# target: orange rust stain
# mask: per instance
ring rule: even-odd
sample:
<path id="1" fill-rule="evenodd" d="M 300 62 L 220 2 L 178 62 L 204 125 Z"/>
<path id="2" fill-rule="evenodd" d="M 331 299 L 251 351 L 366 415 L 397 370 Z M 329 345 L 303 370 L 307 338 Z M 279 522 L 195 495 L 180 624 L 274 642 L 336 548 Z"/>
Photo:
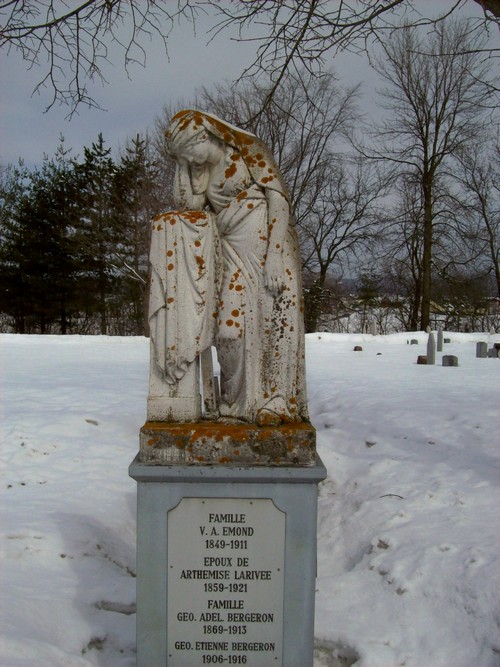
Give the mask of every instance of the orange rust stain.
<path id="1" fill-rule="evenodd" d="M 229 327 L 233 326 L 234 323 L 233 320 L 229 319 L 227 320 L 226 321 L 226 325 Z"/>
<path id="2" fill-rule="evenodd" d="M 175 264 L 172 263 L 168 264 L 167 269 L 169 271 L 173 270 L 174 269 L 174 265 Z"/>
<path id="3" fill-rule="evenodd" d="M 253 203 L 248 203 L 247 206 L 248 209 L 253 209 L 254 205 Z"/>
<path id="4" fill-rule="evenodd" d="M 173 252 L 172 250 L 168 250 L 166 254 L 168 258 L 169 257 L 172 257 L 174 253 Z"/>
<path id="5" fill-rule="evenodd" d="M 246 190 L 242 190 L 237 196 L 236 199 L 239 203 L 240 202 L 248 196 L 248 192 Z"/>
<path id="6" fill-rule="evenodd" d="M 193 223 L 193 224 L 201 220 L 206 220 L 207 218 L 206 213 L 202 211 L 186 211 L 188 212 L 183 212 L 182 216 L 188 220 L 186 221 Z"/>
<path id="7" fill-rule="evenodd" d="M 167 300 L 167 304 L 173 303 L 176 300 L 172 297 L 169 297 Z"/>
<path id="8" fill-rule="evenodd" d="M 266 162 L 261 160 L 258 162 L 258 166 L 261 168 L 267 167 L 266 166 Z M 259 159 L 258 156 L 257 157 L 256 155 L 257 159 Z"/>
<path id="9" fill-rule="evenodd" d="M 194 245 L 197 247 L 200 247 L 201 246 L 201 242 L 200 240 L 196 240 Z"/>
<path id="10" fill-rule="evenodd" d="M 239 284 L 238 283 L 235 287 L 235 290 L 239 292 L 243 290 L 243 286 Z"/>
<path id="11" fill-rule="evenodd" d="M 235 317 L 239 317 L 240 313 L 241 312 L 237 309 L 233 309 L 231 313 L 232 316 Z"/>
<path id="12" fill-rule="evenodd" d="M 225 177 L 227 178 L 231 178 L 236 172 L 237 171 L 236 164 L 232 163 L 225 171 Z"/>
<path id="13" fill-rule="evenodd" d="M 156 228 L 158 230 L 156 231 L 160 231 L 163 230 L 163 226 L 159 224 Z"/>

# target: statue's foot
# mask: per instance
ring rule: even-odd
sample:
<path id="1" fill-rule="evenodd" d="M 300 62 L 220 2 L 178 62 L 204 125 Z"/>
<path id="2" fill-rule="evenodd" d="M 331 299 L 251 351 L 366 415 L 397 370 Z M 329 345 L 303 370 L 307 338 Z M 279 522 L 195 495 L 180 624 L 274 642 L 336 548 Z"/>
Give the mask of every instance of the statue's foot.
<path id="1" fill-rule="evenodd" d="M 281 398 L 274 398 L 266 406 L 259 410 L 256 417 L 257 424 L 264 426 L 277 426 L 294 421 L 292 416 L 289 411 L 284 400 Z"/>
<path id="2" fill-rule="evenodd" d="M 220 423 L 234 424 L 243 423 L 246 421 L 243 418 L 238 416 L 233 406 L 223 402 L 219 406 L 219 415 L 216 421 Z"/>

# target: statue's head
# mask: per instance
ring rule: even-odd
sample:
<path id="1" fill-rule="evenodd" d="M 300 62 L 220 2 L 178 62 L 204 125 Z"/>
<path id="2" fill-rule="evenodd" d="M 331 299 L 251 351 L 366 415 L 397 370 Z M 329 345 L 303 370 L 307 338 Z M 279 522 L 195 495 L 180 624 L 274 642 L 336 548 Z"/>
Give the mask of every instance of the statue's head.
<path id="1" fill-rule="evenodd" d="M 201 163 L 205 162 L 207 158 L 208 144 L 210 140 L 209 134 L 206 129 L 203 122 L 203 118 L 200 112 L 192 111 L 182 111 L 175 115 L 170 122 L 165 132 L 166 144 L 168 153 L 174 157 L 184 157 L 190 162 L 197 162 Z"/>

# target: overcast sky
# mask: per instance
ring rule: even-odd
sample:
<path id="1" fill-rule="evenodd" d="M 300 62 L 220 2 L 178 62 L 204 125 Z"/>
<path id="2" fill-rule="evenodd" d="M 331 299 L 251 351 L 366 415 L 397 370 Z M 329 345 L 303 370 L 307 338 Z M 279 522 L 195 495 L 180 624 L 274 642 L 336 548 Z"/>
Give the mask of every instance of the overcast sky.
<path id="1" fill-rule="evenodd" d="M 73 148 L 73 156 L 81 155 L 83 146 L 90 146 L 101 131 L 106 143 L 116 151 L 123 147 L 128 139 L 148 129 L 165 104 L 192 99 L 197 88 L 226 80 L 233 81 L 254 58 L 256 46 L 252 42 L 243 43 L 231 40 L 229 33 L 223 33 L 210 43 L 206 31 L 211 23 L 210 19 L 201 19 L 197 25 L 197 36 L 188 22 L 174 29 L 169 41 L 170 62 L 166 57 L 159 39 L 147 45 L 147 67 L 133 66 L 128 78 L 123 66 L 123 57 L 119 51 L 112 53 L 112 63 L 104 69 L 109 84 L 104 86 L 97 82 L 89 92 L 106 111 L 83 108 L 69 120 L 65 119 L 70 109 L 61 105 L 43 113 L 50 100 L 50 90 L 32 96 L 33 89 L 38 81 L 37 71 L 26 71 L 26 65 L 17 53 L 1 54 L 0 67 L 0 163 L 5 164 L 15 162 L 20 156 L 29 165 L 40 164 L 44 154 L 53 155 L 58 144 L 60 134 L 64 135 L 66 145 Z M 359 56 L 349 55 L 332 62 L 345 85 L 353 85 L 365 79 L 368 97 L 373 87 L 369 82 L 374 78 L 365 60 Z M 420 5 L 431 7 L 449 6 L 449 0 L 421 0 Z M 466 9 L 480 16 L 480 8 L 471 0 Z"/>

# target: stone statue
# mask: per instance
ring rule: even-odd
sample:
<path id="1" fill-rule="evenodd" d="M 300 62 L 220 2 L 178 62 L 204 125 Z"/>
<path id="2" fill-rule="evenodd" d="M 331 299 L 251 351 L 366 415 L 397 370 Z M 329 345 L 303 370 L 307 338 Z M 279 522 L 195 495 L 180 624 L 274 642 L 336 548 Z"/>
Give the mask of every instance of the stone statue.
<path id="1" fill-rule="evenodd" d="M 299 248 L 287 190 L 277 166 L 267 147 L 254 135 L 201 111 L 186 110 L 175 114 L 166 131 L 167 150 L 176 162 L 174 197 L 177 210 L 157 216 L 153 221 L 150 257 L 151 271 L 149 318 L 151 337 L 151 360 L 148 421 L 195 421 L 200 418 L 199 359 L 210 355 L 211 346 L 215 346 L 220 366 L 220 397 L 213 417 L 231 421 L 232 418 L 265 426 L 308 421 L 305 387 L 303 309 Z"/>

